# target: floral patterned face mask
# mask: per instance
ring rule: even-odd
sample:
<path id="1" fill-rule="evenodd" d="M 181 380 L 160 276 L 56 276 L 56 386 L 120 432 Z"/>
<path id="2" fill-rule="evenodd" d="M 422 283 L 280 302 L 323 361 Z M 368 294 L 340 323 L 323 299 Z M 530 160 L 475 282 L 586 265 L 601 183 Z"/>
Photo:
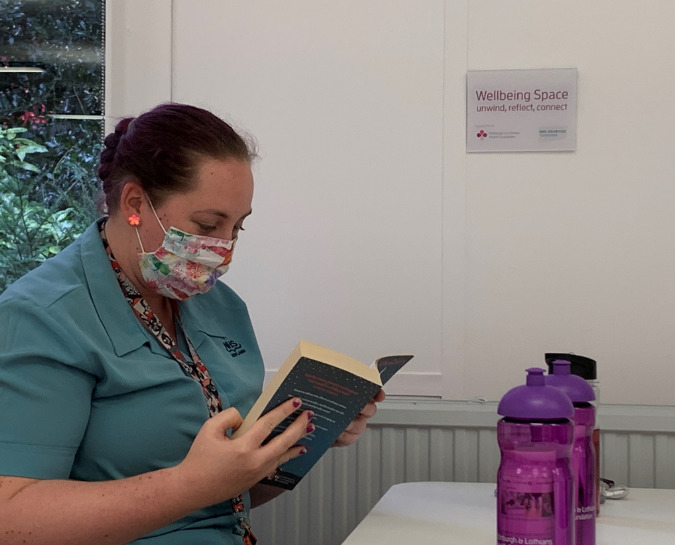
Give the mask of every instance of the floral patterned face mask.
<path id="1" fill-rule="evenodd" d="M 145 252 L 137 226 L 136 232 L 142 252 L 138 254 L 140 269 L 147 286 L 157 293 L 172 299 L 183 300 L 194 295 L 207 292 L 215 283 L 219 277 L 227 272 L 236 240 L 226 240 L 212 237 L 190 234 L 173 227 L 166 230 L 159 219 L 153 205 L 148 199 L 153 212 L 165 235 L 162 245 L 155 252 Z"/>

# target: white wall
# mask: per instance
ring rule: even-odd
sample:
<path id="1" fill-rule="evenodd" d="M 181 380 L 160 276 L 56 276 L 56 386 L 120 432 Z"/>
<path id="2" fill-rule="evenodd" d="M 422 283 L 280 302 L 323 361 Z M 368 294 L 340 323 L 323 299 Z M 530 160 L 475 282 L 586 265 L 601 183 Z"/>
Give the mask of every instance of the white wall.
<path id="1" fill-rule="evenodd" d="M 578 150 L 572 154 L 466 155 L 467 265 L 466 364 L 484 369 L 487 361 L 504 367 L 495 377 L 506 383 L 521 363 L 536 361 L 543 351 L 573 351 L 598 358 L 604 400 L 615 402 L 673 404 L 672 386 L 675 375 L 675 319 L 674 246 L 675 218 L 671 212 L 675 203 L 673 136 L 667 133 L 675 120 L 673 103 L 675 43 L 667 27 L 675 15 L 675 3 L 663 1 L 538 2 L 533 0 L 514 2 L 470 1 L 467 69 L 562 67 L 579 68 Z M 479 372 L 467 372 L 465 387 L 468 394 L 482 389 L 484 380 Z"/>
<path id="2" fill-rule="evenodd" d="M 574 351 L 598 359 L 603 402 L 673 404 L 669 386 L 675 378 L 674 259 L 670 233 L 675 231 L 672 143 L 675 43 L 668 25 L 675 17 L 675 3 L 653 0 L 542 1 L 538 0 L 382 0 L 217 2 L 204 0 L 109 0 L 108 127 L 117 116 L 132 114 L 167 99 L 203 104 L 257 137 L 261 147 L 253 214 L 227 281 L 248 300 L 267 363 L 274 368 L 301 336 L 369 361 L 384 352 L 411 351 L 418 355 L 393 391 L 439 395 L 454 399 L 497 398 L 522 380 L 524 367 L 542 364 L 545 351 Z M 465 75 L 467 70 L 576 67 L 579 72 L 578 151 L 569 153 L 465 154 Z"/>
<path id="3" fill-rule="evenodd" d="M 106 72 L 105 95 L 105 117 L 106 133 L 113 131 L 116 123 L 119 118 L 137 114 L 162 102 L 171 100 L 172 76 L 172 13 L 170 0 L 144 0 L 140 2 L 132 0 L 107 0 L 106 5 L 106 39 L 105 56 Z"/>

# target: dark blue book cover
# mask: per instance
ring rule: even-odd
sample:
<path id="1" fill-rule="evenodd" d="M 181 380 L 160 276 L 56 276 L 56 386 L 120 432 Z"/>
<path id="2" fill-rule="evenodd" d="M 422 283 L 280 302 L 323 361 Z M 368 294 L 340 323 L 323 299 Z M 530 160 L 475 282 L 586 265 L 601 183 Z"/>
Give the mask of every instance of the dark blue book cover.
<path id="1" fill-rule="evenodd" d="M 304 410 L 313 410 L 315 430 L 298 442 L 307 448 L 306 453 L 287 462 L 280 467 L 273 477 L 264 479 L 264 483 L 292 490 L 381 388 L 384 383 L 413 356 L 387 356 L 376 360 L 376 366 L 372 367 L 332 350 L 301 340 L 267 386 L 241 426 L 232 436 L 243 433 L 259 418 L 291 397 L 302 398 L 303 405 L 272 432 L 267 441 L 282 432 Z"/>
<path id="2" fill-rule="evenodd" d="M 312 467 L 382 386 L 339 368 L 304 357 L 301 357 L 283 382 L 283 387 L 276 392 L 263 412 L 267 412 L 289 398 L 296 396 L 302 398 L 303 406 L 298 411 L 285 420 L 273 431 L 268 440 L 284 430 L 298 415 L 302 410 L 312 410 L 315 414 L 312 422 L 317 428 L 298 442 L 307 448 L 306 453 L 287 462 L 280 467 L 273 478 L 263 479 L 263 483 L 292 489 Z"/>

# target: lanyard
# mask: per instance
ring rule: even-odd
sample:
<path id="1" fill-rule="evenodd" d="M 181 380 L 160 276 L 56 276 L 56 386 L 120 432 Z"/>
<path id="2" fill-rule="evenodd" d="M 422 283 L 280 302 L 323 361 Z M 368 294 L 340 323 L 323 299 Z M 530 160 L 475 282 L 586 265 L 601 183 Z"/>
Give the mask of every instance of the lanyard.
<path id="1" fill-rule="evenodd" d="M 197 353 L 181 322 L 178 307 L 175 301 L 171 301 L 176 323 L 186 342 L 190 356 L 190 361 L 185 357 L 152 310 L 133 284 L 127 278 L 113 255 L 104 232 L 105 218 L 99 224 L 99 232 L 109 259 L 125 298 L 131 307 L 136 317 L 167 351 L 180 366 L 184 373 L 192 378 L 200 384 L 206 401 L 210 418 L 222 411 L 222 404 L 218 391 L 209 374 L 208 370 Z M 257 541 L 251 530 L 242 496 L 231 499 L 232 510 L 238 521 L 238 527 L 234 532 L 241 536 L 245 545 L 255 545 Z"/>

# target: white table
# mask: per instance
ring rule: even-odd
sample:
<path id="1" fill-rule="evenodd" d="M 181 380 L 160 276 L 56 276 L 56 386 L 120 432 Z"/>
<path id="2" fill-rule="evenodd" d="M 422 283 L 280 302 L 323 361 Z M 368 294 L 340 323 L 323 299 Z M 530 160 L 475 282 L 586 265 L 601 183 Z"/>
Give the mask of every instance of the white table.
<path id="1" fill-rule="evenodd" d="M 482 483 L 416 482 L 399 484 L 391 487 L 366 517 L 346 539 L 342 545 L 386 545 L 408 543 L 416 544 L 431 543 L 435 544 L 496 545 L 496 500 L 494 495 L 495 485 Z M 602 505 L 596 528 L 596 545 L 675 545 L 675 490 L 651 489 L 632 489 L 626 498 L 618 500 L 608 500 Z"/>

